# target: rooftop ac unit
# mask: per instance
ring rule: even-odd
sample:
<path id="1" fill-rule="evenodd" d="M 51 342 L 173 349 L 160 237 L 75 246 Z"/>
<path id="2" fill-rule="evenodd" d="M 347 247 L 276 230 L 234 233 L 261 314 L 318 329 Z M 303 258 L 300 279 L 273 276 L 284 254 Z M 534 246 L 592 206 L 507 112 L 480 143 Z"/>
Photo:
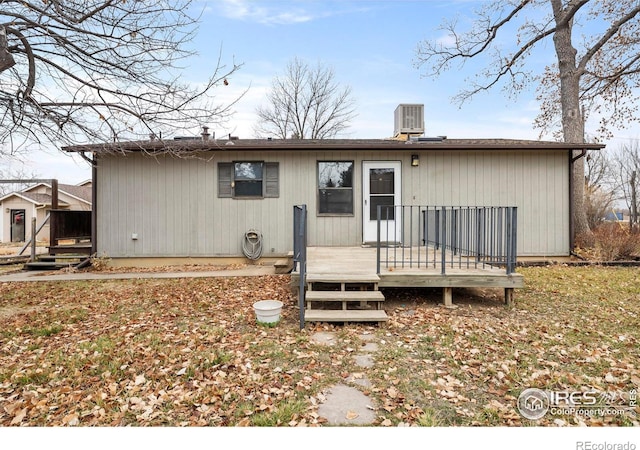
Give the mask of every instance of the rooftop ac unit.
<path id="1" fill-rule="evenodd" d="M 424 104 L 400 104 L 395 111 L 395 130 L 394 135 L 405 134 L 424 134 L 425 130 L 424 123 Z"/>

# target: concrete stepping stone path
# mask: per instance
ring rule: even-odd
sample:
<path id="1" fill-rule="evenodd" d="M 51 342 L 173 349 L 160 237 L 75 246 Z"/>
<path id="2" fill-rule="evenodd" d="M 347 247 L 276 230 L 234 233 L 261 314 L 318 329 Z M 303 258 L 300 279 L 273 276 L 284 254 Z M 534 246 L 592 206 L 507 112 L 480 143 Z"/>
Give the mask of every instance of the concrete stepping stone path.
<path id="1" fill-rule="evenodd" d="M 352 425 L 371 425 L 376 418 L 375 407 L 373 400 L 356 387 L 343 384 L 338 384 L 328 389 L 324 401 L 319 407 L 318 412 L 319 416 L 325 418 L 328 424 L 337 426 Z M 368 334 L 363 334 L 359 336 L 365 343 L 354 356 L 355 364 L 364 369 L 373 367 L 375 363 L 372 353 L 378 350 L 378 344 L 374 342 L 375 336 Z M 372 384 L 364 371 L 350 374 L 346 381 L 350 384 L 364 388 L 370 388 Z M 311 338 L 314 342 L 326 345 L 334 345 L 337 339 L 336 334 L 329 332 L 318 332 L 313 334 Z"/>

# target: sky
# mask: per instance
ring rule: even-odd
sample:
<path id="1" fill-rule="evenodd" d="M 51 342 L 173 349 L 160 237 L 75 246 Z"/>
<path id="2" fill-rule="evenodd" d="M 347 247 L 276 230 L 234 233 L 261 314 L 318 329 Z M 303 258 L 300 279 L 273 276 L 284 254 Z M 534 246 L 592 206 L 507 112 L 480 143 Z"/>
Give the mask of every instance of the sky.
<path id="1" fill-rule="evenodd" d="M 524 89 L 516 99 L 507 98 L 500 88 L 481 94 L 461 107 L 452 102 L 452 98 L 480 66 L 472 64 L 452 70 L 437 79 L 424 77 L 425 71 L 415 67 L 417 45 L 420 41 L 447 38 L 439 27 L 445 18 L 457 18 L 461 24 L 472 19 L 474 11 L 484 0 L 222 0 L 207 1 L 196 0 L 193 6 L 203 11 L 201 25 L 192 45 L 198 55 L 187 61 L 182 81 L 198 84 L 205 81 L 221 55 L 222 64 L 230 67 L 235 63 L 242 67 L 228 79 L 230 85 L 217 87 L 216 100 L 223 104 L 243 96 L 232 109 L 233 114 L 224 126 L 211 126 L 217 139 L 231 134 L 242 139 L 255 137 L 256 107 L 263 105 L 273 78 L 283 74 L 290 60 L 297 58 L 313 66 L 318 63 L 333 69 L 336 83 L 351 87 L 357 115 L 342 138 L 387 138 L 393 135 L 395 109 L 400 103 L 424 104 L 426 135 L 454 138 L 498 138 L 537 139 L 541 137 L 532 124 L 539 110 L 534 91 Z M 64 183 L 79 183 L 91 177 L 90 167 L 81 158 L 64 154 L 53 147 L 45 152 L 34 151 L 22 159 L 23 168 L 41 178 L 55 178 Z M 550 47 L 531 58 L 531 64 L 541 68 L 555 59 Z M 606 145 L 613 146 L 639 136 L 632 129 L 617 133 Z"/>

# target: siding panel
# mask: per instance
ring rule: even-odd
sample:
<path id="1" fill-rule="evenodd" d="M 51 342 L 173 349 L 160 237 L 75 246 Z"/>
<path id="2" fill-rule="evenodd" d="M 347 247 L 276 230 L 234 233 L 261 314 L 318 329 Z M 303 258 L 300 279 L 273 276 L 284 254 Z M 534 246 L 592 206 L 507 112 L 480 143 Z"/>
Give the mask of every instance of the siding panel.
<path id="1" fill-rule="evenodd" d="M 181 159 L 165 156 L 153 158 L 136 154 L 100 157 L 98 175 L 98 252 L 111 257 L 142 256 L 208 256 L 241 255 L 243 233 L 253 227 L 263 234 L 263 255 L 283 255 L 292 249 L 292 207 L 296 204 L 307 204 L 309 217 L 309 245 L 344 246 L 359 245 L 362 241 L 362 162 L 378 160 L 401 161 L 403 174 L 402 183 L 403 203 L 410 204 L 483 206 L 493 205 L 519 206 L 519 255 L 565 255 L 569 250 L 568 183 L 568 160 L 566 151 L 519 151 L 515 152 L 497 151 L 424 151 L 419 153 L 420 165 L 413 168 L 410 163 L 411 150 L 400 152 L 277 152 L 263 153 L 230 151 L 226 149 L 200 159 Z M 239 160 L 261 160 L 279 163 L 279 197 L 258 199 L 219 198 L 218 163 L 227 163 Z M 318 217 L 317 212 L 317 163 L 321 160 L 354 160 L 354 216 Z M 131 239 L 132 233 L 138 233 L 138 241 Z"/>

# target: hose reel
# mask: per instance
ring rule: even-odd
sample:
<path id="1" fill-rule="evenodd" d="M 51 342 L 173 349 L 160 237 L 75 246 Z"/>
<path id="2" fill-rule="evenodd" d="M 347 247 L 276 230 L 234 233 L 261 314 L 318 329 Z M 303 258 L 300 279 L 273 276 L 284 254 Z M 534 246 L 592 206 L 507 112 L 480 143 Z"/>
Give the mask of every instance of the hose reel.
<path id="1" fill-rule="evenodd" d="M 263 250 L 262 245 L 262 236 L 260 232 L 254 229 L 251 229 L 245 233 L 242 244 L 242 249 L 243 253 L 248 259 L 252 260 L 256 260 L 260 258 L 262 254 Z"/>

